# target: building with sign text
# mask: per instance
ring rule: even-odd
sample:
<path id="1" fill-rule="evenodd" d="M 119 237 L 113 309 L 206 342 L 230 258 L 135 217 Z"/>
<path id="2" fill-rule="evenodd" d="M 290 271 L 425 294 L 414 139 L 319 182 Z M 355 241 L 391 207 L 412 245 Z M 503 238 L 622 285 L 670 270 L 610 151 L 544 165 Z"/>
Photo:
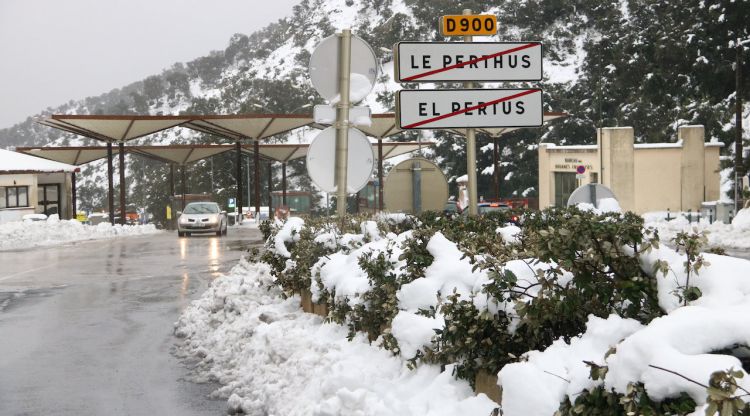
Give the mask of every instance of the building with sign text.
<path id="1" fill-rule="evenodd" d="M 538 149 L 539 161 L 539 207 L 565 206 L 570 195 L 578 186 L 590 183 L 601 183 L 613 191 L 623 209 L 639 213 L 670 210 L 676 211 L 699 210 L 702 202 L 719 200 L 720 195 L 719 154 L 723 143 L 705 143 L 704 126 L 685 126 L 679 128 L 678 141 L 671 143 L 634 144 L 634 130 L 630 127 L 601 128 L 596 145 L 559 146 L 548 143 L 541 143 Z"/>

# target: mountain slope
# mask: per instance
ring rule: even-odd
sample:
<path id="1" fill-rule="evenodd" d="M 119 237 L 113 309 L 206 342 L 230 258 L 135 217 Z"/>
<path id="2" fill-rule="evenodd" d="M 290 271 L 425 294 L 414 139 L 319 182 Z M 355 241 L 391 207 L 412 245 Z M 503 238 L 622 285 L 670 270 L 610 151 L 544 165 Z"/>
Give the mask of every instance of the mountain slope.
<path id="1" fill-rule="evenodd" d="M 639 141 L 669 141 L 680 123 L 706 123 L 708 136 L 716 140 L 731 141 L 733 136 L 733 77 L 730 64 L 706 65 L 733 60 L 732 38 L 750 36 L 741 16 L 750 14 L 749 1 L 682 2 L 634 0 L 605 3 L 594 0 L 565 1 L 507 0 L 500 7 L 496 1 L 408 0 L 303 0 L 296 6 L 292 15 L 251 34 L 235 34 L 225 49 L 186 63 L 178 63 L 158 74 L 99 96 L 66 103 L 42 113 L 95 114 L 154 114 L 263 112 L 278 113 L 308 111 L 304 106 L 323 102 L 310 85 L 307 70 L 309 56 L 321 39 L 347 26 L 372 45 L 382 64 L 382 75 L 366 102 L 375 112 L 392 111 L 394 91 L 402 87 L 393 81 L 391 46 L 399 40 L 444 40 L 436 31 L 439 15 L 460 13 L 463 8 L 498 15 L 499 35 L 484 40 L 542 40 L 545 44 L 545 98 L 548 111 L 567 111 L 571 116 L 542 129 L 526 129 L 509 134 L 500 139 L 502 165 L 500 195 L 536 195 L 536 145 L 542 140 L 565 144 L 593 143 L 596 126 L 634 125 Z M 129 156 L 129 198 L 160 216 L 165 203 L 167 167 L 157 162 Z M 233 193 L 233 158 L 228 154 L 191 166 L 190 192 L 212 192 L 220 202 Z M 82 144 L 90 141 L 27 121 L 0 132 L 1 146 Z M 466 172 L 463 138 L 438 131 L 425 135 L 439 141 L 433 156 L 452 179 Z M 82 208 L 103 209 L 102 162 L 83 169 Z M 142 139 L 141 143 L 221 142 L 217 139 L 177 128 Z M 479 193 L 493 197 L 489 139 L 479 136 Z M 311 189 L 301 160 L 292 164 L 291 182 L 295 188 Z M 299 136 L 294 133 L 273 140 L 297 140 Z M 415 139 L 419 133 L 408 132 L 401 139 Z M 458 85 L 440 84 L 438 88 L 454 88 Z M 744 67 L 750 62 L 746 53 Z"/>

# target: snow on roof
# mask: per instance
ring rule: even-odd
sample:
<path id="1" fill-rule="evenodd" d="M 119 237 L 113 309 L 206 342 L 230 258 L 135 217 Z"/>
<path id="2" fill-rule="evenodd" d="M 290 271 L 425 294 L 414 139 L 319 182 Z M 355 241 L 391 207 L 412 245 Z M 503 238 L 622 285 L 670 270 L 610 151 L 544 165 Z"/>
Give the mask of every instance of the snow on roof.
<path id="1" fill-rule="evenodd" d="M 0 149 L 0 174 L 24 173 L 47 172 L 73 172 L 81 170 L 76 166 L 62 163 L 7 150 Z"/>
<path id="2" fill-rule="evenodd" d="M 552 143 L 540 143 L 540 146 L 546 147 L 549 149 L 559 149 L 563 150 L 567 149 L 584 150 L 594 150 L 598 149 L 598 145 L 559 145 Z"/>
<path id="3" fill-rule="evenodd" d="M 540 143 L 540 146 L 545 147 L 550 150 L 556 149 L 557 150 L 594 150 L 598 149 L 598 145 L 559 145 L 552 143 Z M 682 148 L 683 146 L 682 141 L 681 140 L 671 143 L 638 143 L 634 144 L 634 149 L 657 148 Z M 725 145 L 720 142 L 707 142 L 703 145 L 706 147 L 722 147 Z"/>

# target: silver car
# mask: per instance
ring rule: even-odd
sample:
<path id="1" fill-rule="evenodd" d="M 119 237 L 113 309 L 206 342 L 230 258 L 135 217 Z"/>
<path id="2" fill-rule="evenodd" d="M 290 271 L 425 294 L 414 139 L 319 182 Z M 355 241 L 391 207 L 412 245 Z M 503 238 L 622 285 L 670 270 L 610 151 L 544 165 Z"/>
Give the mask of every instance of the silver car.
<path id="1" fill-rule="evenodd" d="M 219 236 L 226 235 L 227 231 L 227 218 L 226 211 L 222 211 L 217 203 L 213 202 L 192 202 L 187 205 L 183 212 L 179 213 L 177 224 L 178 236 L 189 236 L 193 233 L 199 233 L 212 232 Z"/>

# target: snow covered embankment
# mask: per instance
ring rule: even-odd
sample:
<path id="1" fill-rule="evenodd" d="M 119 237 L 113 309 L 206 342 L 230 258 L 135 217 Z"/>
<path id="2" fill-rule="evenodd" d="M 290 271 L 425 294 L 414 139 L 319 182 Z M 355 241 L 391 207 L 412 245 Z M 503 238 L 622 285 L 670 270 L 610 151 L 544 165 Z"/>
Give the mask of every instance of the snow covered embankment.
<path id="1" fill-rule="evenodd" d="M 53 216 L 45 221 L 23 222 L 12 222 L 0 224 L 0 250 L 7 250 L 20 249 L 39 246 L 45 246 L 61 244 L 77 241 L 102 239 L 125 236 L 151 234 L 161 232 L 153 225 L 136 225 L 132 226 L 112 225 L 108 223 L 101 223 L 97 225 L 85 225 L 75 220 L 59 220 Z"/>
<path id="2" fill-rule="evenodd" d="M 689 222 L 683 215 L 678 215 L 672 214 L 672 220 L 666 221 L 666 212 L 644 213 L 645 225 L 657 229 L 663 241 L 667 241 L 674 237 L 679 232 L 705 231 L 710 245 L 733 249 L 750 249 L 750 209 L 740 209 L 730 225 L 719 222 L 715 222 L 711 224 L 706 220 Z"/>
<path id="3" fill-rule="evenodd" d="M 442 374 L 435 365 L 421 363 L 412 371 L 406 369 L 407 360 L 434 342 L 435 329 L 444 329 L 445 322 L 439 310 L 433 318 L 417 314 L 418 310 L 436 306 L 438 293 L 459 293 L 469 298 L 479 310 L 503 311 L 516 316 L 510 330 L 517 324 L 516 304 L 499 303 L 480 290 L 491 280 L 483 270 L 474 270 L 457 245 L 438 232 L 431 237 L 425 248 L 436 260 L 424 270 L 424 276 L 400 287 L 396 294 L 399 309 L 390 329 L 400 348 L 396 355 L 369 345 L 366 337 L 358 333 L 350 343 L 346 339 L 348 332 L 344 326 L 323 323 L 318 316 L 301 313 L 297 296 L 283 301 L 268 265 L 243 263 L 228 276 L 216 280 L 200 300 L 193 303 L 177 324 L 176 334 L 187 337 L 185 355 L 203 357 L 199 370 L 226 385 L 219 393 L 230 398 L 231 407 L 253 414 L 487 414 L 496 405 L 482 395 L 473 398 L 466 382 L 453 380 L 450 365 Z M 589 316 L 586 331 L 569 342 L 559 339 L 542 351 L 530 351 L 500 370 L 498 383 L 503 387 L 502 408 L 505 415 L 552 415 L 567 398 L 573 403 L 584 391 L 602 388 L 626 396 L 631 385 L 642 384 L 652 400 L 659 401 L 687 393 L 701 413 L 707 398 L 707 390 L 668 371 L 672 371 L 706 385 L 713 372 L 734 369 L 746 376 L 737 380 L 742 387 L 750 390 L 750 382 L 737 357 L 716 351 L 750 345 L 750 327 L 744 318 L 750 314 L 750 261 L 715 255 L 705 255 L 709 264 L 690 277 L 690 286 L 699 288 L 702 296 L 684 307 L 676 295 L 687 283 L 683 256 L 662 245 L 640 256 L 643 270 L 655 270 L 658 261 L 669 265 L 666 274 L 657 273 L 658 303 L 665 315 L 645 324 L 613 314 L 605 318 Z M 362 234 L 346 234 L 340 237 L 338 252 L 322 258 L 313 268 L 311 290 L 316 298 L 322 289 L 353 307 L 366 301 L 361 294 L 374 288 L 357 260 L 366 253 L 384 254 L 397 277 L 407 271 L 399 258 L 412 231 L 381 235 L 372 221 L 361 224 Z M 286 259 L 286 268 L 295 267 L 287 245 L 297 241 L 304 222 L 295 218 L 286 223 L 269 243 L 278 256 Z M 530 259 L 514 259 L 504 264 L 522 282 L 533 284 L 539 272 L 557 266 Z M 595 381 L 586 362 L 608 367 L 607 376 Z M 497 228 L 507 245 L 516 239 L 518 229 Z M 316 243 L 336 245 L 329 232 L 315 236 Z M 575 277 L 566 271 L 557 282 L 565 286 Z"/>
<path id="4" fill-rule="evenodd" d="M 453 379 L 450 367 L 442 373 L 438 366 L 422 366 L 412 371 L 407 368 L 404 361 L 385 350 L 370 345 L 365 335 L 361 334 L 348 342 L 346 328 L 336 324 L 324 323 L 320 317 L 300 311 L 298 296 L 283 300 L 280 290 L 276 288 L 268 266 L 262 263 L 249 263 L 243 260 L 227 275 L 215 280 L 201 298 L 193 302 L 176 324 L 176 335 L 186 338 L 181 355 L 204 357 L 198 367 L 200 373 L 225 385 L 216 393 L 229 398 L 230 409 L 253 415 L 416 415 L 488 415 L 496 405 L 484 396 L 475 397 L 468 383 Z"/>

